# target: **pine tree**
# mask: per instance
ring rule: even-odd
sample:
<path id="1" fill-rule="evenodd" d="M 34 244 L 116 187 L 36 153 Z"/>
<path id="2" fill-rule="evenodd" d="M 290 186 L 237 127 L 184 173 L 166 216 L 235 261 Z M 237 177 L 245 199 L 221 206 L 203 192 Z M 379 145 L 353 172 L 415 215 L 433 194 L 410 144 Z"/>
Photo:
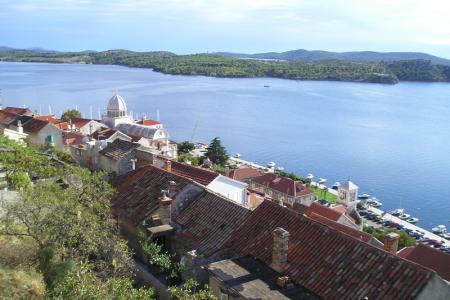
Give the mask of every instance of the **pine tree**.
<path id="1" fill-rule="evenodd" d="M 229 157 L 225 148 L 226 147 L 223 147 L 221 143 L 220 138 L 216 137 L 211 142 L 207 149 L 207 151 L 204 155 L 209 158 L 214 164 L 219 164 L 217 165 L 225 166 L 229 158 Z"/>

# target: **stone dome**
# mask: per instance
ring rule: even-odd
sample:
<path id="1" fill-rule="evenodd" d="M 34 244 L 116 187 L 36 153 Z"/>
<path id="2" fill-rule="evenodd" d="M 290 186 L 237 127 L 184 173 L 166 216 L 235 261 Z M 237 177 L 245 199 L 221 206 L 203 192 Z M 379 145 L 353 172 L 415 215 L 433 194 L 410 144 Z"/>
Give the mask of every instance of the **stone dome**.
<path id="1" fill-rule="evenodd" d="M 127 110 L 126 103 L 123 97 L 118 94 L 115 94 L 109 101 L 107 107 L 107 115 L 110 117 L 121 117 L 126 115 Z"/>

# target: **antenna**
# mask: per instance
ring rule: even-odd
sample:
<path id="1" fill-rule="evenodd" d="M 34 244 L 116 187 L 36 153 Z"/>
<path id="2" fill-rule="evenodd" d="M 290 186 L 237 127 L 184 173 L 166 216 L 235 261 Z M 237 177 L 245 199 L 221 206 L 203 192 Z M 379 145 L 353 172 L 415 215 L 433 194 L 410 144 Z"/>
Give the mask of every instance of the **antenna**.
<path id="1" fill-rule="evenodd" d="M 194 140 L 195 135 L 197 130 L 198 124 L 198 120 L 197 120 L 194 127 L 191 137 L 190 141 L 193 142 Z"/>

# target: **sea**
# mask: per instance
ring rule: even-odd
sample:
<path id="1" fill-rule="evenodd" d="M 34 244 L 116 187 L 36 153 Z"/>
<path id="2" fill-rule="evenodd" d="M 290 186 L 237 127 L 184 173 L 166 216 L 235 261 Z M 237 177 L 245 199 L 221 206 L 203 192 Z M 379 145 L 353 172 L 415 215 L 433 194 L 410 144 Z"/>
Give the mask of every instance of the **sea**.
<path id="1" fill-rule="evenodd" d="M 322 81 L 300 81 L 266 78 L 218 78 L 199 76 L 166 75 L 147 69 L 102 65 L 28 63 L 11 63 L 1 62 L 0 67 L 0 86 L 3 106 L 24 106 L 43 114 L 51 113 L 58 116 L 67 109 L 76 108 L 82 112 L 84 117 L 97 119 L 106 108 L 108 101 L 116 91 L 125 98 L 129 111 L 138 119 L 143 117 L 162 120 L 172 140 L 179 142 L 186 140 L 207 143 L 214 137 L 219 137 L 231 155 L 239 152 L 243 159 L 264 165 L 272 161 L 287 171 L 304 176 L 310 172 L 317 178 L 325 178 L 329 187 L 336 181 L 351 180 L 360 187 L 360 194 L 365 193 L 375 196 L 383 203 L 382 209 L 387 211 L 404 207 L 408 213 L 420 219 L 418 225 L 428 229 L 440 224 L 450 226 L 450 83 L 403 82 L 395 85 Z"/>

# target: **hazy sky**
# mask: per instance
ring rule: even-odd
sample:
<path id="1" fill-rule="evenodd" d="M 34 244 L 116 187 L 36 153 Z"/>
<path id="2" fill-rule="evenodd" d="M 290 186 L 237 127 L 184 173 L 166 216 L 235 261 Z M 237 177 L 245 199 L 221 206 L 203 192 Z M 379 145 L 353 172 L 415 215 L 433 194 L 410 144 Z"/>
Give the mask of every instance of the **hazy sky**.
<path id="1" fill-rule="evenodd" d="M 282 0 L 94 0 L 0 0 L 0 45 L 16 47 L 40 47 L 59 50 L 101 50 L 123 48 L 134 50 L 166 50 L 181 54 L 188 53 L 223 51 L 243 52 L 248 53 L 299 49 L 340 51 L 359 50 L 398 51 L 421 51 L 450 58 L 450 1 L 444 0 Z"/>

